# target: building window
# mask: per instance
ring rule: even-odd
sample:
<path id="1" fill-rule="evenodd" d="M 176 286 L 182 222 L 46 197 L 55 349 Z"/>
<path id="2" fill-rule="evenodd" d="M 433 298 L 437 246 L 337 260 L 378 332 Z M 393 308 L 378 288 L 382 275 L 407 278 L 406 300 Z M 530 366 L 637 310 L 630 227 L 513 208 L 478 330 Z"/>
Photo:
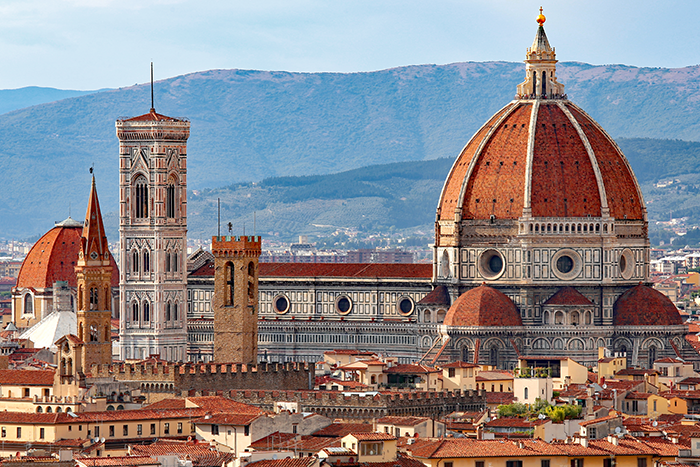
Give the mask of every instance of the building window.
<path id="1" fill-rule="evenodd" d="M 135 275 L 139 272 L 139 255 L 138 251 L 134 250 L 132 253 L 132 270 Z"/>
<path id="2" fill-rule="evenodd" d="M 361 451 L 361 455 L 366 456 L 377 456 L 382 455 L 383 447 L 383 443 L 361 443 L 360 445 Z"/>
<path id="3" fill-rule="evenodd" d="M 0 430 L 0 437 L 4 438 L 8 436 L 7 435 L 6 427 L 2 427 Z"/>
<path id="4" fill-rule="evenodd" d="M 143 219 L 148 218 L 149 208 L 148 186 L 146 178 L 142 176 L 139 176 L 134 183 L 135 194 L 134 198 L 135 202 L 135 215 L 137 219 Z"/>
<path id="5" fill-rule="evenodd" d="M 183 430 L 183 427 L 182 422 L 178 422 L 177 425 L 177 434 L 182 434 Z"/>
<path id="6" fill-rule="evenodd" d="M 178 321 L 178 304 L 176 301 L 173 305 L 173 321 Z"/>
<path id="7" fill-rule="evenodd" d="M 541 467 L 550 467 L 550 460 L 546 459 L 547 460 L 541 460 Z"/>
<path id="8" fill-rule="evenodd" d="M 448 371 L 448 377 L 452 378 L 455 377 L 455 368 L 449 368 Z"/>
<path id="9" fill-rule="evenodd" d="M 510 461 L 506 461 L 506 467 L 522 467 L 522 460 L 508 460 Z"/>
<path id="10" fill-rule="evenodd" d="M 123 436 L 128 436 L 128 425 L 123 425 Z"/>
<path id="11" fill-rule="evenodd" d="M 99 426 L 95 426 L 94 432 L 95 430 L 95 435 L 96 437 L 100 437 L 100 428 Z"/>
<path id="12" fill-rule="evenodd" d="M 31 294 L 27 293 L 24 297 L 24 313 L 27 314 L 33 314 L 33 298 Z"/>
<path id="13" fill-rule="evenodd" d="M 475 467 L 485 467 L 485 461 L 475 461 Z"/>
<path id="14" fill-rule="evenodd" d="M 597 439 L 596 436 L 597 435 L 596 428 L 592 427 L 588 429 L 588 434 L 589 434 L 588 438 L 591 439 Z"/>
<path id="15" fill-rule="evenodd" d="M 176 191 L 175 186 L 174 179 L 171 178 L 166 188 L 166 216 L 169 218 L 175 218 L 175 195 Z"/>
<path id="16" fill-rule="evenodd" d="M 584 467 L 584 459 L 582 458 L 574 458 L 576 459 L 571 459 L 570 466 L 573 467 Z"/>
<path id="17" fill-rule="evenodd" d="M 21 439 L 22 434 L 22 430 L 21 427 L 17 427 L 16 432 L 17 436 L 17 439 Z"/>
<path id="18" fill-rule="evenodd" d="M 137 302 L 134 302 L 132 306 L 132 321 L 134 322 L 138 322 L 139 320 L 139 306 Z"/>
<path id="19" fill-rule="evenodd" d="M 27 388 L 22 389 L 24 390 L 24 396 L 25 398 L 30 397 L 30 390 L 31 389 Z"/>
<path id="20" fill-rule="evenodd" d="M 453 467 L 453 462 L 447 461 L 449 462 L 444 462 L 444 467 Z"/>
<path id="21" fill-rule="evenodd" d="M 143 257 L 143 269 L 144 273 L 149 273 L 150 271 L 150 254 L 148 250 L 144 250 Z"/>
<path id="22" fill-rule="evenodd" d="M 226 263 L 225 272 L 226 270 L 225 276 L 227 287 L 226 291 L 225 304 L 227 306 L 233 306 L 234 302 L 235 292 L 235 271 L 232 262 Z"/>
<path id="23" fill-rule="evenodd" d="M 169 434 L 169 423 L 164 423 L 164 434 Z"/>
<path id="24" fill-rule="evenodd" d="M 637 467 L 647 467 L 647 459 L 645 458 L 637 458 Z"/>
<path id="25" fill-rule="evenodd" d="M 154 423 L 152 423 L 150 427 L 150 433 L 151 435 L 155 435 L 156 433 L 156 424 Z"/>
<path id="26" fill-rule="evenodd" d="M 44 439 L 45 437 L 45 428 L 40 428 L 39 431 L 39 437 L 40 439 Z"/>
<path id="27" fill-rule="evenodd" d="M 145 301 L 143 305 L 143 321 L 145 322 L 149 322 L 150 320 L 150 305 L 148 301 Z"/>
<path id="28" fill-rule="evenodd" d="M 140 436 L 142 435 L 142 424 L 137 424 L 137 435 Z"/>
<path id="29" fill-rule="evenodd" d="M 603 461 L 603 467 L 615 467 L 615 459 L 613 458 L 605 458 Z"/>
<path id="30" fill-rule="evenodd" d="M 166 302 L 165 320 L 166 322 L 170 321 L 171 317 L 171 305 L 169 301 L 167 304 Z"/>
<path id="31" fill-rule="evenodd" d="M 114 437 L 115 435 L 115 427 L 112 425 L 110 425 L 109 428 L 109 437 Z"/>
<path id="32" fill-rule="evenodd" d="M 214 424 L 212 424 L 211 427 L 211 434 L 214 435 L 219 435 L 219 426 Z"/>

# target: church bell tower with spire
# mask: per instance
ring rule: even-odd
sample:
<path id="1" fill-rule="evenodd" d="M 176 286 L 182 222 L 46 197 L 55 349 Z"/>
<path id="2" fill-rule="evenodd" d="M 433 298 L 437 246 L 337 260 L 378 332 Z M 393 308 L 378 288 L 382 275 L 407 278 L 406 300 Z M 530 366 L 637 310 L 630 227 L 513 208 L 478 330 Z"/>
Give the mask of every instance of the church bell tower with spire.
<path id="1" fill-rule="evenodd" d="M 187 359 L 186 310 L 187 171 L 187 142 L 190 132 L 190 122 L 156 113 L 152 99 L 150 111 L 144 115 L 116 121 L 116 130 L 119 141 L 120 192 L 120 359 L 145 359 L 152 354 L 159 354 L 161 358 L 173 361 L 183 361 Z"/>
<path id="2" fill-rule="evenodd" d="M 95 180 L 93 175 L 89 199 L 76 268 L 78 308 L 77 317 L 78 338 L 83 341 L 81 364 L 83 373 L 87 373 L 92 364 L 112 364 L 111 319 L 111 282 L 113 270 L 96 189 Z"/>

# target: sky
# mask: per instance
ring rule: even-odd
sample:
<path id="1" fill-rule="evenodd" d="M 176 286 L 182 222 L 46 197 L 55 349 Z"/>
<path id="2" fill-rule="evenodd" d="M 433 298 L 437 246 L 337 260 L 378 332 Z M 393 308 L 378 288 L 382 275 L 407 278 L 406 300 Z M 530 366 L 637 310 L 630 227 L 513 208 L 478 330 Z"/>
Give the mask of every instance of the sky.
<path id="1" fill-rule="evenodd" d="M 538 10 L 541 5 L 547 18 L 545 29 L 560 61 L 657 67 L 683 67 L 700 63 L 700 1 L 617 0 L 611 1 L 585 0 L 532 1 L 528 0 L 244 0 L 2 0 L 0 7 L 0 89 L 39 86 L 84 90 L 122 87 L 149 81 L 149 62 L 154 61 L 156 80 L 199 71 L 232 68 L 313 72 L 357 72 L 428 63 L 440 64 L 468 61 L 521 61 L 535 34 Z"/>

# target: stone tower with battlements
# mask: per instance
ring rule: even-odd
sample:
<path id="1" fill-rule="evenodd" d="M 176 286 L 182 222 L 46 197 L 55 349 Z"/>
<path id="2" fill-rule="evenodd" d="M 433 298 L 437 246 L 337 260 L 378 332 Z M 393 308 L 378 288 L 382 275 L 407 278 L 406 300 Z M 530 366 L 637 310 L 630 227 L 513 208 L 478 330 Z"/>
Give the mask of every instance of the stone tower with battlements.
<path id="1" fill-rule="evenodd" d="M 95 180 L 93 176 L 86 217 L 80 242 L 80 248 L 75 269 L 77 282 L 77 318 L 78 338 L 83 341 L 81 361 L 85 368 L 78 368 L 79 373 L 95 364 L 108 364 L 112 362 L 111 323 L 111 283 L 113 270 L 96 189 Z"/>
<path id="2" fill-rule="evenodd" d="M 134 118 L 118 120 L 115 124 L 119 141 L 120 197 L 120 359 L 141 359 L 155 353 L 168 360 L 183 362 L 186 358 L 186 274 L 187 202 L 187 142 L 190 132 L 190 122 L 157 114 L 153 107 L 149 113 Z"/>
<path id="3" fill-rule="evenodd" d="M 258 262 L 261 251 L 261 237 L 247 236 L 240 237 L 216 236 L 212 238 L 212 252 L 215 258 L 215 290 L 213 302 L 214 316 L 214 362 L 257 363 L 258 291 Z"/>

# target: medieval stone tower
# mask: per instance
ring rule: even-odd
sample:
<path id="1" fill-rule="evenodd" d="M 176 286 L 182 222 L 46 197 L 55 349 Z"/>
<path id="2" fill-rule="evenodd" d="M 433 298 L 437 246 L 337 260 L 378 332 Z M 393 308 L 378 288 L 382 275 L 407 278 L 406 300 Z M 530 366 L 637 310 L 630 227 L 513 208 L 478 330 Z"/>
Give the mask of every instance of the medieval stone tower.
<path id="1" fill-rule="evenodd" d="M 81 365 L 88 369 L 93 364 L 110 364 L 112 360 L 111 325 L 111 282 L 113 270 L 111 263 L 111 258 L 105 233 L 94 178 L 93 176 L 86 217 L 80 242 L 76 271 L 78 304 L 77 311 L 78 338 L 83 341 Z M 84 372 L 83 367 L 76 370 Z"/>
<path id="2" fill-rule="evenodd" d="M 173 361 L 184 361 L 186 357 L 186 289 L 187 181 L 186 177 L 187 143 L 190 132 L 190 122 L 169 117 L 156 113 L 152 107 L 150 112 L 142 116 L 116 121 L 116 129 L 120 144 L 120 322 L 120 358 L 125 359 L 141 359 L 157 353 L 162 358 Z"/>
<path id="3" fill-rule="evenodd" d="M 258 288 L 258 262 L 261 251 L 261 237 L 248 237 L 214 236 L 212 240 L 212 252 L 215 258 L 215 290 L 213 302 L 214 316 L 214 362 L 257 363 Z"/>

